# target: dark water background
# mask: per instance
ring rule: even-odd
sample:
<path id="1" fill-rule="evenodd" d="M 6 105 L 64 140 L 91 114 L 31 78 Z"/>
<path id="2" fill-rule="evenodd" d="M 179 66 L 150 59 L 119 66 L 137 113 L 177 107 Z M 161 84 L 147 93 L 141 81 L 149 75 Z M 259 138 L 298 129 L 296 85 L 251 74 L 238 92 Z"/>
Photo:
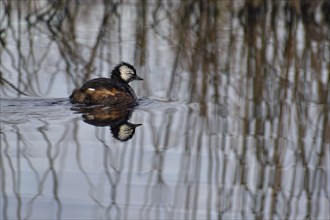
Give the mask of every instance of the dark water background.
<path id="1" fill-rule="evenodd" d="M 1 121 L 0 170 L 1 178 L 0 211 L 1 219 L 309 219 L 329 219 L 330 213 L 330 19 L 330 2 L 325 0 L 267 1 L 258 0 L 180 1 L 145 0 L 91 1 L 2 0 L 0 4 L 0 67 Z M 108 76 L 113 66 L 123 60 L 132 63 L 144 81 L 131 83 L 139 98 L 140 106 L 131 111 L 115 112 L 106 110 L 77 113 L 67 99 L 73 89 L 81 85 L 85 80 L 101 76 Z M 143 124 L 136 128 L 132 138 L 124 142 L 116 140 L 116 130 L 122 125 Z"/>

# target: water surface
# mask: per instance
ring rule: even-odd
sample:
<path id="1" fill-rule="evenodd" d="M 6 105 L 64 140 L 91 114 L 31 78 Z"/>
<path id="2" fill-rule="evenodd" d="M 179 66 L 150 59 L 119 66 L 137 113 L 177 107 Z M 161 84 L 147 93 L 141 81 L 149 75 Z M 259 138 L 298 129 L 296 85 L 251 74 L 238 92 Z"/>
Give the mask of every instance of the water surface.
<path id="1" fill-rule="evenodd" d="M 180 1 L 11 1 L 0 1 L 0 92 L 1 96 L 0 129 L 0 170 L 1 178 L 0 211 L 2 219 L 307 219 L 328 219 L 330 215 L 330 163 L 330 53 L 329 18 L 330 4 L 326 1 Z M 114 111 L 110 108 L 97 108 L 81 109 L 69 103 L 68 97 L 73 89 L 79 87 L 85 80 L 101 76 L 108 77 L 112 68 L 122 60 L 132 63 L 144 81 L 130 83 L 138 95 L 140 105 L 133 109 Z M 124 128 L 126 136 L 118 134 Z"/>

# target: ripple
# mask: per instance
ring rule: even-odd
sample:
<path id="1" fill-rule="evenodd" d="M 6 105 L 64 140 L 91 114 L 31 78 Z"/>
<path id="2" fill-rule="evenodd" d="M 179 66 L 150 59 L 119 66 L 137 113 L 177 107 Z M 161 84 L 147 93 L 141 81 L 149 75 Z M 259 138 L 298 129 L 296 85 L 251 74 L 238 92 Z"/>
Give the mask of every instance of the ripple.
<path id="1" fill-rule="evenodd" d="M 68 99 L 60 98 L 51 99 L 47 98 L 48 99 L 42 98 L 22 98 L 18 99 L 1 99 L 1 103 L 0 105 L 1 109 L 0 116 L 0 122 L 6 124 L 20 124 L 25 123 L 31 120 L 50 120 L 67 118 L 71 113 L 70 108 L 71 106 Z"/>

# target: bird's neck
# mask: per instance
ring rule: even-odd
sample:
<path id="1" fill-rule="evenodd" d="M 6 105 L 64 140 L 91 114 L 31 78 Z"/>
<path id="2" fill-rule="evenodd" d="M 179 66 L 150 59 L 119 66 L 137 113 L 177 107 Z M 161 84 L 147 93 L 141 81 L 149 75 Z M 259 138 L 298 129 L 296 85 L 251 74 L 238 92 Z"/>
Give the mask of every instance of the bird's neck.
<path id="1" fill-rule="evenodd" d="M 118 75 L 112 74 L 111 77 L 111 79 L 121 82 L 126 82 L 122 80 Z"/>

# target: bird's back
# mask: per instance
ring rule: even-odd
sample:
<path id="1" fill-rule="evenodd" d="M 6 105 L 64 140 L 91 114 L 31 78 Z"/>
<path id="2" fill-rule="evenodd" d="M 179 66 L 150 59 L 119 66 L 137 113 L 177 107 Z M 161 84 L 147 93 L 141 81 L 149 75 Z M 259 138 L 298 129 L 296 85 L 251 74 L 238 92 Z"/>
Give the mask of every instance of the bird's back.
<path id="1" fill-rule="evenodd" d="M 95 105 L 99 104 L 106 105 L 110 105 L 118 107 L 125 106 L 131 106 L 136 104 L 137 99 L 135 94 L 132 88 L 127 84 L 114 79 L 104 78 L 97 78 L 88 81 L 84 83 L 82 87 L 73 91 L 72 95 L 70 97 L 70 101 L 73 103 L 79 103 L 89 105 Z"/>

